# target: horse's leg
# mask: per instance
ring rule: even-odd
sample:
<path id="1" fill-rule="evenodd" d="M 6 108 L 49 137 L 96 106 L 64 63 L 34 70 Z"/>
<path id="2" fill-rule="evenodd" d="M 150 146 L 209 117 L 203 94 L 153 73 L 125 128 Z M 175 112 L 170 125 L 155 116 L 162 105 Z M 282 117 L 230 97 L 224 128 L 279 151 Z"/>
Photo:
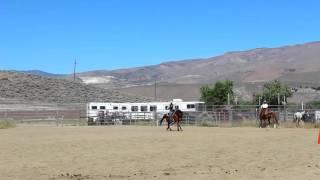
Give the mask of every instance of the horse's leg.
<path id="1" fill-rule="evenodd" d="M 277 121 L 274 115 L 273 120 L 273 128 L 277 128 Z"/>
<path id="2" fill-rule="evenodd" d="M 259 128 L 262 128 L 263 126 L 263 120 L 260 116 L 260 119 Z"/>
<path id="3" fill-rule="evenodd" d="M 276 128 L 277 124 L 276 119 L 274 115 L 272 115 L 273 122 L 272 120 L 273 124 L 273 128 Z"/>
<path id="4" fill-rule="evenodd" d="M 175 117 L 174 115 L 173 119 L 173 123 L 171 124 L 176 124 L 177 128 L 177 131 L 179 131 L 179 122 L 176 115 Z"/>
<path id="5" fill-rule="evenodd" d="M 179 126 L 181 131 L 183 131 L 183 130 L 180 124 L 181 121 L 179 121 Z"/>
<path id="6" fill-rule="evenodd" d="M 262 120 L 260 118 L 259 124 L 259 128 L 262 128 Z"/>
<path id="7" fill-rule="evenodd" d="M 176 122 L 177 124 L 177 128 L 179 132 L 181 130 L 182 132 L 182 129 L 180 123 L 180 119 L 179 116 Z"/>
<path id="8" fill-rule="evenodd" d="M 260 128 L 263 128 L 264 123 L 263 125 L 264 120 L 262 119 L 260 119 Z"/>
<path id="9" fill-rule="evenodd" d="M 304 121 L 305 120 L 301 119 L 300 118 L 299 127 L 304 127 Z"/>
<path id="10" fill-rule="evenodd" d="M 179 122 L 180 121 L 177 121 L 177 131 L 180 131 L 179 125 L 180 127 Z"/>

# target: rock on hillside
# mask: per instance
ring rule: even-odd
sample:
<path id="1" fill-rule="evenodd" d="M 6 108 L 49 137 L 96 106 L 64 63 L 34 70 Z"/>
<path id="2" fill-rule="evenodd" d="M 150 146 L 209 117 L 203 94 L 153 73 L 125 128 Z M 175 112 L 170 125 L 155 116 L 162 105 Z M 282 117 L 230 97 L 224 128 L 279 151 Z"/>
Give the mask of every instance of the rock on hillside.
<path id="1" fill-rule="evenodd" d="M 43 103 L 83 103 L 93 101 L 99 102 L 103 101 L 114 102 L 133 102 L 150 101 L 153 99 L 147 97 L 135 96 L 123 93 L 113 90 L 108 90 L 84 84 L 80 82 L 75 82 L 62 79 L 49 78 L 40 76 L 22 73 L 10 72 L 0 72 L 0 98 L 7 99 L 14 99 L 19 101 L 28 102 L 35 101 Z"/>

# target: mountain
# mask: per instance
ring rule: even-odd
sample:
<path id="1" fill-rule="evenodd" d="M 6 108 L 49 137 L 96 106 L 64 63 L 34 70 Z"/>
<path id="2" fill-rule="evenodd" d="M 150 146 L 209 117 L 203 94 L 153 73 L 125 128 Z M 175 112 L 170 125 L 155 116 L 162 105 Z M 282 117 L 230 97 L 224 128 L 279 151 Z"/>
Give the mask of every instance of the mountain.
<path id="1" fill-rule="evenodd" d="M 151 101 L 154 99 L 141 96 L 133 95 L 126 93 L 122 93 L 115 90 L 109 90 L 96 87 L 89 85 L 84 84 L 80 82 L 57 78 L 51 78 L 35 75 L 30 74 L 13 72 L 5 71 L 0 71 L 0 103 L 15 102 L 21 102 L 58 103 L 64 104 L 73 103 L 100 102 L 138 102 Z"/>
<path id="2" fill-rule="evenodd" d="M 161 97 L 166 98 L 178 95 L 185 91 L 186 86 L 196 93 L 185 98 L 190 99 L 199 99 L 199 92 L 195 92 L 202 84 L 211 84 L 219 80 L 228 79 L 233 80 L 240 94 L 242 93 L 246 98 L 250 98 L 253 91 L 259 91 L 264 83 L 273 80 L 279 80 L 293 87 L 306 86 L 310 87 L 314 86 L 318 87 L 320 83 L 320 42 L 312 42 L 308 43 L 276 48 L 261 48 L 244 51 L 226 53 L 220 56 L 203 59 L 197 59 L 167 62 L 157 65 L 108 71 L 103 70 L 80 73 L 78 77 L 88 84 L 92 84 L 104 88 L 116 88 L 128 92 L 132 92 L 138 94 L 148 94 L 153 96 L 152 88 L 155 81 L 157 81 L 159 90 L 167 92 Z"/>
<path id="3" fill-rule="evenodd" d="M 69 76 L 65 74 L 57 74 L 49 73 L 44 71 L 38 70 L 34 70 L 22 71 L 18 71 L 12 70 L 12 72 L 23 73 L 28 74 L 37 75 L 45 77 L 53 78 L 64 77 Z"/>
<path id="4" fill-rule="evenodd" d="M 217 80 L 227 78 L 237 82 L 246 83 L 264 82 L 276 79 L 282 78 L 287 81 L 295 81 L 292 75 L 297 75 L 305 77 L 309 76 L 309 73 L 316 73 L 320 72 L 320 63 L 318 63 L 320 59 L 320 42 L 313 42 L 300 45 L 288 46 L 277 48 L 262 48 L 239 52 L 230 52 L 223 55 L 206 59 L 202 59 L 186 60 L 162 63 L 158 65 L 108 71 L 103 70 L 80 73 L 78 75 L 85 83 L 98 84 L 104 84 L 111 87 L 120 87 L 152 84 L 155 80 L 161 82 L 183 84 L 192 84 L 211 83 Z M 306 79 L 309 83 L 319 83 L 320 81 L 315 78 Z"/>

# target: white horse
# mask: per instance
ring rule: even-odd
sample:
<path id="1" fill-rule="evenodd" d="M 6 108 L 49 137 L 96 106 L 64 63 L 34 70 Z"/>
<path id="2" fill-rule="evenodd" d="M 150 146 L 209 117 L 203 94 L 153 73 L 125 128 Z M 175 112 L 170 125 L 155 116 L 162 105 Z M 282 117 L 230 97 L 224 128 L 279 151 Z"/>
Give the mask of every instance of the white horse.
<path id="1" fill-rule="evenodd" d="M 298 112 L 294 113 L 294 122 L 296 122 L 296 127 L 300 127 L 299 126 L 301 120 L 304 124 L 304 119 L 305 121 L 304 116 L 306 113 L 305 111 L 301 111 L 303 112 Z"/>

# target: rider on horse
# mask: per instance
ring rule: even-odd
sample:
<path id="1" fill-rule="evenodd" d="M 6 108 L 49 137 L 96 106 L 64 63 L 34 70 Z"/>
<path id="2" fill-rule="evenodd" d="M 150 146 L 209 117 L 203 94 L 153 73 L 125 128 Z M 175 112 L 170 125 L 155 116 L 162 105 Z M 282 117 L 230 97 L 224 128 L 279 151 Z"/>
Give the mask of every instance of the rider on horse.
<path id="1" fill-rule="evenodd" d="M 268 111 L 268 105 L 266 100 L 264 100 L 263 103 L 260 108 L 260 117 L 262 113 L 262 112 L 267 111 L 268 113 L 269 109 Z"/>

